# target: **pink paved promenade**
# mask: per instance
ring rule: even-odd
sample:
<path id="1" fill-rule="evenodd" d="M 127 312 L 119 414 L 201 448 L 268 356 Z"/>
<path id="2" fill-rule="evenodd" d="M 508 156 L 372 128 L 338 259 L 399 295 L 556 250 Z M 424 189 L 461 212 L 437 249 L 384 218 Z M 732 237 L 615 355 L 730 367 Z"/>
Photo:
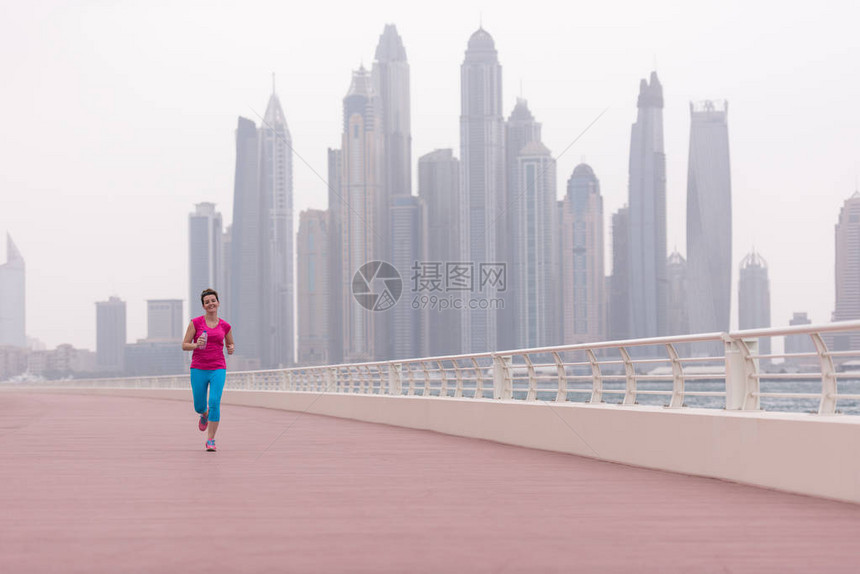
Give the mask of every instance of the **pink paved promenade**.
<path id="1" fill-rule="evenodd" d="M 274 410 L 224 406 L 218 453 L 206 453 L 189 402 L 178 401 L 1 392 L 0 397 L 0 571 L 4 574 L 52 572 L 220 573 L 225 572 L 443 572 L 860 572 L 860 507 L 710 480 L 634 468 L 571 456 L 387 426 Z"/>

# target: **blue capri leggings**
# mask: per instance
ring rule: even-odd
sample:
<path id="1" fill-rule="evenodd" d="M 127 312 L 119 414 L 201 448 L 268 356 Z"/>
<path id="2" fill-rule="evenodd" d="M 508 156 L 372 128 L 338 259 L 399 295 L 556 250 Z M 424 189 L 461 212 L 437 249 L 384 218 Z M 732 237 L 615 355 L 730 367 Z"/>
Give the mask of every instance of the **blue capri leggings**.
<path id="1" fill-rule="evenodd" d="M 201 414 L 205 412 L 207 407 L 207 386 L 209 391 L 208 404 L 209 411 L 208 418 L 211 422 L 216 422 L 220 421 L 220 404 L 226 377 L 226 369 L 206 370 L 193 368 L 189 370 L 194 402 L 194 408 L 197 413 Z"/>

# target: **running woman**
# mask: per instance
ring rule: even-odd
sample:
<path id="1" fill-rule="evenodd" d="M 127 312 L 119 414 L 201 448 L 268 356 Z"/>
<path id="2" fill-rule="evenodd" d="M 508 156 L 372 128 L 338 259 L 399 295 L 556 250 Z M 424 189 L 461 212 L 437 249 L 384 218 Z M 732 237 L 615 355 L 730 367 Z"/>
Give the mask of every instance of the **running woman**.
<path id="1" fill-rule="evenodd" d="M 205 450 L 212 452 L 216 451 L 215 437 L 220 421 L 220 404 L 226 377 L 226 363 L 223 353 L 223 348 L 226 344 L 227 353 L 232 355 L 234 351 L 234 344 L 231 326 L 225 321 L 218 317 L 219 300 L 217 291 L 208 288 L 201 293 L 201 301 L 205 314 L 190 321 L 182 345 L 184 351 L 193 351 L 190 374 L 195 410 L 199 415 L 198 427 L 200 431 L 209 430 Z M 207 406 L 207 389 L 208 391 L 208 409 Z"/>

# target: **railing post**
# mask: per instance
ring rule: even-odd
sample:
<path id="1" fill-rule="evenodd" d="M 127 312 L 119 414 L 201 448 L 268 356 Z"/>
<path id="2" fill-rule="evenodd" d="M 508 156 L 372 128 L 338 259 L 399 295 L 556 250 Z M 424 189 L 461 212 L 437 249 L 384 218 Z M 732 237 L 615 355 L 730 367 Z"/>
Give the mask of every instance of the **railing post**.
<path id="1" fill-rule="evenodd" d="M 483 370 L 478 364 L 477 360 L 472 356 L 471 360 L 475 374 L 475 385 L 476 385 L 474 398 L 483 398 Z"/>
<path id="2" fill-rule="evenodd" d="M 637 385 L 635 368 L 627 350 L 623 347 L 619 347 L 620 355 L 621 355 L 625 370 L 625 393 L 623 403 L 625 405 L 632 405 L 637 404 Z"/>
<path id="3" fill-rule="evenodd" d="M 527 353 L 522 356 L 527 365 L 528 387 L 526 398 L 525 401 L 533 401 L 536 399 L 537 387 L 537 375 L 533 364 Z"/>
<path id="4" fill-rule="evenodd" d="M 399 363 L 389 363 L 388 392 L 388 394 L 398 396 L 402 394 L 402 381 L 401 377 L 402 365 Z"/>
<path id="5" fill-rule="evenodd" d="M 456 383 L 455 398 L 463 398 L 463 383 L 462 374 L 456 360 L 452 361 L 453 367 L 455 371 Z M 439 362 L 440 369 L 444 372 L 443 362 Z"/>
<path id="6" fill-rule="evenodd" d="M 551 352 L 556 365 L 557 373 L 557 379 L 558 387 L 556 397 L 556 402 L 565 402 L 567 399 L 567 380 L 564 365 L 558 352 Z"/>
<path id="7" fill-rule="evenodd" d="M 492 355 L 493 365 L 493 391 L 494 399 L 499 399 L 508 400 L 512 398 L 512 374 L 511 369 L 512 357 L 508 355 Z"/>
<path id="8" fill-rule="evenodd" d="M 836 411 L 837 395 L 838 391 L 836 374 L 836 370 L 831 356 L 823 339 L 819 333 L 812 333 L 810 336 L 815 346 L 819 359 L 822 381 L 822 392 L 820 401 L 818 414 L 834 414 Z"/>
<path id="9" fill-rule="evenodd" d="M 758 339 L 733 339 L 728 335 L 724 334 L 725 354 L 726 410 L 759 410 L 760 406 L 759 392 L 758 361 L 753 359 L 751 355 L 756 354 L 758 346 Z"/>
<path id="10" fill-rule="evenodd" d="M 586 351 L 592 371 L 592 394 L 589 402 L 593 404 L 598 404 L 603 403 L 603 381 L 600 367 L 595 355 L 591 349 L 586 349 Z"/>
<path id="11" fill-rule="evenodd" d="M 673 344 L 665 344 L 666 350 L 671 362 L 673 378 L 673 388 L 669 406 L 671 408 L 679 408 L 684 406 L 685 381 L 682 367 L 676 350 Z"/>

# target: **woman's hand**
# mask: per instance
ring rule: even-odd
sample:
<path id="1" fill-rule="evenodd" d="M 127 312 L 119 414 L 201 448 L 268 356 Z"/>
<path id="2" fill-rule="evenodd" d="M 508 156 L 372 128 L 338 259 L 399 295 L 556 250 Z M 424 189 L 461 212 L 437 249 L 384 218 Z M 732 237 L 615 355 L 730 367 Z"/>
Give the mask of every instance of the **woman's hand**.
<path id="1" fill-rule="evenodd" d="M 227 344 L 226 346 L 228 355 L 232 355 L 234 352 L 234 345 L 232 344 Z"/>

